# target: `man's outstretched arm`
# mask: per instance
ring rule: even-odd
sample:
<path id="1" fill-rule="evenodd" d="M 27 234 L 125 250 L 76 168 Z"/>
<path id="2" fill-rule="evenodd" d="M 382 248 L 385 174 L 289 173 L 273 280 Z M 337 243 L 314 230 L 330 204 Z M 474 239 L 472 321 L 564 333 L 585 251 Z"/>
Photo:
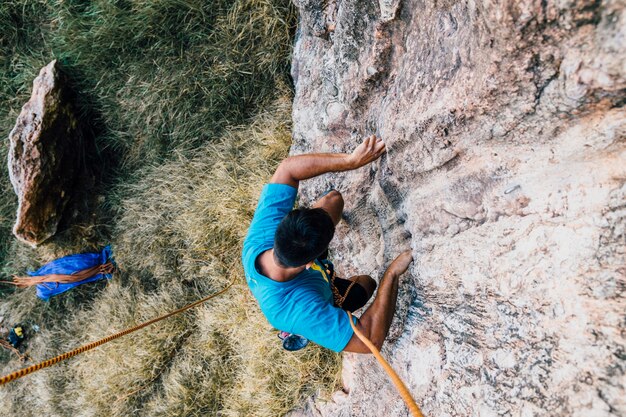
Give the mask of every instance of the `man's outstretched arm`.
<path id="1" fill-rule="evenodd" d="M 373 135 L 364 140 L 351 154 L 336 153 L 314 154 L 307 154 L 289 157 L 282 161 L 269 182 L 273 183 L 286 184 L 298 188 L 299 182 L 329 172 L 337 172 L 351 170 L 359 168 L 379 158 L 385 151 L 385 142 Z"/>
<path id="2" fill-rule="evenodd" d="M 395 312 L 397 298 L 399 277 L 406 271 L 413 260 L 410 250 L 402 253 L 393 261 L 386 271 L 378 288 L 378 292 L 374 301 L 371 306 L 367 309 L 359 319 L 357 326 L 362 333 L 380 350 L 387 335 Z M 368 347 L 362 343 L 358 337 L 354 334 L 343 351 L 362 353 L 371 353 Z"/>

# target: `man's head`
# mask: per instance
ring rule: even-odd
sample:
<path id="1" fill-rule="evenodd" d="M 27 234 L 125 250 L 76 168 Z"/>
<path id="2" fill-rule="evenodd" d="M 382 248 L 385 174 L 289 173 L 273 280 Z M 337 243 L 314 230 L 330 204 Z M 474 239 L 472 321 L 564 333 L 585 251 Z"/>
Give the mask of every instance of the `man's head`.
<path id="1" fill-rule="evenodd" d="M 274 252 L 276 259 L 283 267 L 297 267 L 305 265 L 314 260 L 326 250 L 334 234 L 335 227 L 333 221 L 326 211 L 320 208 L 312 209 L 297 209 L 292 211 L 282 220 L 277 229 L 274 242 Z"/>

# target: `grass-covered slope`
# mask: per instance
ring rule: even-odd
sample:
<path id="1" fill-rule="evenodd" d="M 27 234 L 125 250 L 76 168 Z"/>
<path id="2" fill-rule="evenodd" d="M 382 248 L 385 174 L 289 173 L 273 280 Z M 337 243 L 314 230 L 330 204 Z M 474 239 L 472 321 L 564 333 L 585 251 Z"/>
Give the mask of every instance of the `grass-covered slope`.
<path id="1" fill-rule="evenodd" d="M 88 148 L 93 150 L 83 162 L 92 166 L 93 181 L 84 181 L 58 236 L 34 251 L 16 242 L 10 234 L 16 202 L 5 170 L 0 170 L 0 279 L 68 253 L 92 250 L 111 243 L 121 270 L 111 282 L 84 286 L 44 303 L 35 298 L 34 290 L 0 290 L 0 312 L 5 325 L 19 322 L 41 326 L 39 333 L 31 333 L 27 344 L 33 363 L 176 308 L 218 290 L 234 279 L 237 284 L 225 295 L 198 308 L 13 383 L 0 390 L 0 406 L 8 415 L 101 416 L 279 415 L 295 405 L 302 395 L 336 384 L 338 357 L 314 346 L 294 355 L 283 352 L 274 333 L 263 317 L 244 283 L 239 257 L 240 246 L 261 188 L 290 144 L 291 95 L 287 73 L 295 15 L 288 1 L 66 1 L 42 2 L 10 0 L 0 3 L 0 135 L 6 137 L 30 92 L 32 80 L 43 65 L 57 57 L 72 80 L 83 119 L 89 120 Z M 23 366 L 10 353 L 0 350 L 0 372 L 4 374 Z M 0 141 L 0 157 L 5 160 L 8 140 Z"/>

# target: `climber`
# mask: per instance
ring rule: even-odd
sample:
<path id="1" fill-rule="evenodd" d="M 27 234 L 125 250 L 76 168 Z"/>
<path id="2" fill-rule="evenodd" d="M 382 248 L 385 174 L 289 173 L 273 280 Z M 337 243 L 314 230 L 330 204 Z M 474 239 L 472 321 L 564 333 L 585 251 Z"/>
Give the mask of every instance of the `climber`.
<path id="1" fill-rule="evenodd" d="M 289 157 L 282 161 L 270 181 L 263 189 L 243 246 L 242 260 L 248 284 L 270 324 L 279 329 L 284 349 L 297 350 L 305 346 L 309 340 L 337 352 L 342 351 L 371 353 L 353 332 L 346 310 L 353 311 L 363 307 L 372 296 L 377 283 L 368 275 L 359 275 L 346 279 L 336 277 L 332 270 L 332 264 L 326 259 L 327 249 L 341 216 L 344 204 L 341 194 L 335 190 L 328 191 L 310 208 L 292 209 L 295 203 L 299 182 L 326 173 L 357 169 L 377 160 L 385 151 L 385 143 L 375 136 L 369 136 L 350 154 L 308 154 Z M 380 283 L 377 296 L 371 305 L 354 324 L 380 349 L 389 330 L 395 309 L 400 275 L 407 270 L 413 259 L 409 250 L 398 256 L 387 269 Z"/>

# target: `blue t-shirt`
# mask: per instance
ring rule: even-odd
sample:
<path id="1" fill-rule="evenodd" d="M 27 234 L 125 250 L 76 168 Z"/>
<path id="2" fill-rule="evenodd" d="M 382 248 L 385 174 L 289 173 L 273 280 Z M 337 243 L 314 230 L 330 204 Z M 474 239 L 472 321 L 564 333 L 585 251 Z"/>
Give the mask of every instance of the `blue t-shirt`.
<path id="1" fill-rule="evenodd" d="M 259 273 L 255 265 L 258 256 L 273 247 L 275 232 L 280 222 L 293 208 L 297 193 L 296 188 L 283 184 L 266 184 L 263 189 L 254 216 L 243 245 L 242 261 L 247 282 L 261 309 L 271 325 L 280 330 L 301 335 L 320 345 L 337 352 L 342 351 L 350 340 L 353 334 L 347 313 L 333 304 L 333 296 L 328 276 L 313 268 L 306 269 L 291 280 L 286 282 L 275 281 Z"/>

